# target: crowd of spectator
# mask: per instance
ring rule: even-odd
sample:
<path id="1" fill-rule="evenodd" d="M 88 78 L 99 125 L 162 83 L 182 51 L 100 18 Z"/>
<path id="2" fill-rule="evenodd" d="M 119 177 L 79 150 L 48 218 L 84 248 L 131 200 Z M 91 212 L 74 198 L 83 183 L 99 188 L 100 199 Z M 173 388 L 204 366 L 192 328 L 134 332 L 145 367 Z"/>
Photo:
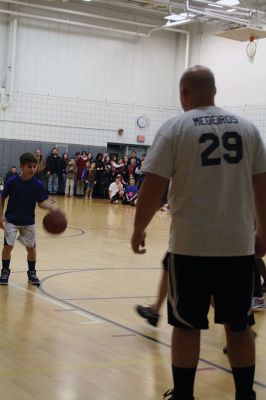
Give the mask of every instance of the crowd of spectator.
<path id="1" fill-rule="evenodd" d="M 51 150 L 50 155 L 45 159 L 38 148 L 35 152 L 35 156 L 37 160 L 37 168 L 36 177 L 43 182 L 49 194 L 54 195 L 61 194 L 67 197 L 84 197 L 89 199 L 96 198 L 109 198 L 112 203 L 119 203 L 135 205 L 137 201 L 138 192 L 144 178 L 142 167 L 147 154 L 142 154 L 141 159 L 137 157 L 136 151 L 132 151 L 130 157 L 126 155 L 119 158 L 115 155 L 110 155 L 107 153 L 98 153 L 95 157 L 92 153 L 84 151 L 78 152 L 72 157 L 67 153 L 60 156 L 56 147 Z M 4 183 L 11 177 L 18 173 L 16 167 L 12 166 L 5 178 Z"/>

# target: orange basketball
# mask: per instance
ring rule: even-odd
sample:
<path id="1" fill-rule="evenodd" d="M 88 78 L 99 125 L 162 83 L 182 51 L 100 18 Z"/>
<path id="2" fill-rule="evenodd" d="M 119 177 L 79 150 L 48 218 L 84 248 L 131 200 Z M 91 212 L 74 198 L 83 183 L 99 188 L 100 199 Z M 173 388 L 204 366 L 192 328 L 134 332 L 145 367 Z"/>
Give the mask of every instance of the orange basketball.
<path id="1" fill-rule="evenodd" d="M 51 211 L 43 217 L 43 226 L 46 231 L 52 234 L 59 234 L 63 232 L 64 232 L 67 227 L 67 220 L 65 216 L 62 212 L 58 211 Z"/>

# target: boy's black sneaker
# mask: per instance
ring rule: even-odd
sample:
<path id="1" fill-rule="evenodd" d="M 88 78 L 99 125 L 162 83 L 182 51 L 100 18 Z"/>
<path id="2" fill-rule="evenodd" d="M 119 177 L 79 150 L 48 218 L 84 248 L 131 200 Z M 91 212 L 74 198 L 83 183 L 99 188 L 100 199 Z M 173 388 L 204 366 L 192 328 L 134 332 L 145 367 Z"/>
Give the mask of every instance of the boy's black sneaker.
<path id="1" fill-rule="evenodd" d="M 149 324 L 155 327 L 157 326 L 160 316 L 160 315 L 153 310 L 152 307 L 145 307 L 141 305 L 137 305 L 135 308 L 137 313 L 143 318 L 146 319 Z"/>
<path id="2" fill-rule="evenodd" d="M 173 389 L 170 389 L 166 391 L 163 395 L 163 400 L 171 400 L 173 399 L 172 394 L 173 396 Z"/>
<path id="3" fill-rule="evenodd" d="M 169 389 L 168 391 L 163 394 L 163 400 L 173 400 L 173 389 Z M 193 396 L 189 398 L 190 400 L 194 400 L 194 397 Z M 184 400 L 184 397 L 181 398 L 183 399 L 179 398 L 177 399 Z M 188 399 L 187 397 L 185 398 Z"/>
<path id="4" fill-rule="evenodd" d="M 8 285 L 8 281 L 10 273 L 10 269 L 8 269 L 2 268 L 1 272 L 0 281 L 0 285 Z"/>
<path id="5" fill-rule="evenodd" d="M 256 400 L 256 392 L 252 390 L 252 392 L 248 397 L 244 397 L 246 398 L 249 400 Z M 236 393 L 235 398 L 235 400 L 241 400 L 243 397 L 242 396 L 238 396 Z"/>
<path id="6" fill-rule="evenodd" d="M 33 285 L 40 286 L 40 281 L 36 274 L 36 271 L 34 270 L 30 271 L 27 272 L 28 278 L 28 282 L 32 284 Z"/>

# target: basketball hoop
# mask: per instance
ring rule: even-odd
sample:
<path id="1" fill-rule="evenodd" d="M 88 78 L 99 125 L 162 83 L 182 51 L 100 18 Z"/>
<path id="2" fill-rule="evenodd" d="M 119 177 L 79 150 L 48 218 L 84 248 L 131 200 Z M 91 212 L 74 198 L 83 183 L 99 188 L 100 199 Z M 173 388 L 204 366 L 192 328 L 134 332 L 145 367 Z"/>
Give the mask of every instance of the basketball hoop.
<path id="1" fill-rule="evenodd" d="M 255 39 L 257 39 L 254 35 L 250 35 L 249 41 L 246 47 L 246 53 L 249 61 L 252 63 L 254 62 L 255 54 L 256 54 L 257 44 L 255 41 Z"/>

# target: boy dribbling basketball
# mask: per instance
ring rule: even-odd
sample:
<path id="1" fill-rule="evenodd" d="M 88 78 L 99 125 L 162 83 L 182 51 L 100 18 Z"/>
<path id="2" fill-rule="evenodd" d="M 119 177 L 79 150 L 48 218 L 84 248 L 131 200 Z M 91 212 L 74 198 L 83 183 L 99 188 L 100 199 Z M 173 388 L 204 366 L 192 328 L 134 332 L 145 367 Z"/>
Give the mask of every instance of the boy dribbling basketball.
<path id="1" fill-rule="evenodd" d="M 54 210 L 57 208 L 47 202 L 48 197 L 43 185 L 35 176 L 37 165 L 37 161 L 33 154 L 29 153 L 25 153 L 20 156 L 20 163 L 21 175 L 13 176 L 5 185 L 0 197 L 0 228 L 4 229 L 4 246 L 2 252 L 2 267 L 0 279 L 0 285 L 8 285 L 10 270 L 10 263 L 11 255 L 18 231 L 19 233 L 18 239 L 26 248 L 27 254 L 28 270 L 27 274 L 29 283 L 39 286 L 40 282 L 36 274 L 36 247 L 35 224 L 35 212 L 36 202 L 41 209 Z M 8 202 L 5 214 L 3 216 L 4 203 L 8 196 Z"/>

